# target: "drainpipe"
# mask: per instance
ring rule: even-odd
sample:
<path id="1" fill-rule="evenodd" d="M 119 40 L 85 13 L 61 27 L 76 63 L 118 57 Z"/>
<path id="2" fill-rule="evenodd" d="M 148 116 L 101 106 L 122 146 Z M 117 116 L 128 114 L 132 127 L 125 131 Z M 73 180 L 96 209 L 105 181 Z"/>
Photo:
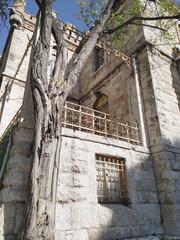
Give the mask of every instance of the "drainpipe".
<path id="1" fill-rule="evenodd" d="M 143 100 L 141 92 L 140 79 L 139 70 L 139 66 L 137 57 L 137 53 L 136 55 L 133 55 L 133 63 L 134 77 L 136 90 L 137 96 L 137 100 L 139 115 L 139 119 L 141 134 L 141 140 L 143 144 L 144 147 L 148 147 L 149 145 L 149 143 L 147 137 L 147 127 L 145 123 L 144 108 Z"/>

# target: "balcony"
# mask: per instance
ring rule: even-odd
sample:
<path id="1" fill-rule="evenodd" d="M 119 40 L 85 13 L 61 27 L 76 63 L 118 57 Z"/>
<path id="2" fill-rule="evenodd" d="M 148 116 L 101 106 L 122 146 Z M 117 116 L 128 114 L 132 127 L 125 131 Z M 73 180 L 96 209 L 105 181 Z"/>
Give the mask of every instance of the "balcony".
<path id="1" fill-rule="evenodd" d="M 62 124 L 63 127 L 86 132 L 92 133 L 94 134 L 117 139 L 128 142 L 132 144 L 140 145 L 141 144 L 139 136 L 139 129 L 137 123 L 135 122 L 127 121 L 129 122 L 124 122 L 117 117 L 116 116 L 112 116 L 103 112 L 97 111 L 93 109 L 79 105 L 70 102 L 66 102 L 63 109 Z"/>
<path id="2" fill-rule="evenodd" d="M 112 116 L 103 112 L 97 111 L 93 109 L 72 103 L 66 101 L 66 102 L 63 108 L 62 121 L 62 126 L 66 128 L 70 128 L 76 130 L 92 133 L 96 135 L 99 135 L 111 138 L 117 139 L 128 142 L 132 144 L 140 145 L 141 143 L 139 136 L 139 129 L 137 123 L 129 121 L 128 122 L 124 122 L 117 117 L 116 116 Z M 4 141 L 3 140 L 11 130 L 13 126 L 14 126 L 20 121 L 21 108 L 20 108 L 10 123 L 5 131 L 0 138 L 0 142 Z"/>

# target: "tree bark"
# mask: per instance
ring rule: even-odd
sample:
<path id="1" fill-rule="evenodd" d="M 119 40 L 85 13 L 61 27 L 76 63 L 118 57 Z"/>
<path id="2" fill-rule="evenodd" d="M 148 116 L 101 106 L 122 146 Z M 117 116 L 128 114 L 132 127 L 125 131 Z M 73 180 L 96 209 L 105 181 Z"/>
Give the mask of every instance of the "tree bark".
<path id="1" fill-rule="evenodd" d="M 96 44 L 100 34 L 103 30 L 104 26 L 110 15 L 115 0 L 111 0 L 107 6 L 99 21 L 90 33 L 86 42 L 79 53 L 74 59 L 73 63 L 69 67 L 67 60 L 67 46 L 64 40 L 59 21 L 52 17 L 52 0 L 43 0 L 39 2 L 41 11 L 40 22 L 40 32 L 34 51 L 34 55 L 31 74 L 31 84 L 33 97 L 35 117 L 35 129 L 33 155 L 29 199 L 27 213 L 27 217 L 24 230 L 19 238 L 23 240 L 54 240 L 55 224 L 56 188 L 57 184 L 61 141 L 61 119 L 63 107 L 66 98 L 78 80 L 80 73 L 86 61 L 90 55 Z M 57 43 L 57 54 L 53 75 L 50 80 L 47 72 L 50 52 L 50 44 L 52 33 Z"/>

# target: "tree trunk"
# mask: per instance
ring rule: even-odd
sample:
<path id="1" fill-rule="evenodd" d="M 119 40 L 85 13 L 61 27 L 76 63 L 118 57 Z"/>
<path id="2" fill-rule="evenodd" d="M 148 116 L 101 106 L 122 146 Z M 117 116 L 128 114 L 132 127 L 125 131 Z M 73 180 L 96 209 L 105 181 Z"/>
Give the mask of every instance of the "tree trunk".
<path id="1" fill-rule="evenodd" d="M 64 103 L 62 97 L 57 98 L 57 97 L 50 98 L 49 81 L 47 72 L 48 66 L 50 45 L 52 29 L 52 16 L 51 1 L 46 0 L 42 2 L 40 22 L 40 34 L 34 50 L 34 55 L 32 64 L 31 79 L 32 92 L 34 104 L 35 122 L 35 130 L 34 143 L 30 188 L 30 193 L 27 212 L 27 218 L 21 239 L 36 240 L 40 240 L 45 239 L 50 240 L 54 239 L 54 233 L 55 205 L 58 165 L 61 140 L 60 136 L 61 128 L 61 123 L 60 118 L 62 111 L 62 107 Z"/>
<path id="2" fill-rule="evenodd" d="M 78 55 L 74 59 L 73 64 L 69 65 L 67 63 L 67 47 L 63 38 L 63 34 L 60 28 L 60 23 L 52 17 L 52 0 L 42 0 L 40 6 L 41 10 L 40 23 L 40 32 L 38 40 L 34 49 L 34 55 L 31 74 L 31 82 L 34 105 L 35 119 L 35 130 L 33 154 L 30 188 L 30 193 L 27 212 L 27 217 L 23 231 L 20 237 L 23 240 L 54 240 L 55 224 L 56 188 L 57 184 L 61 141 L 61 119 L 63 107 L 66 98 L 76 83 L 80 73 L 87 59 L 90 55 L 96 44 L 100 34 L 111 12 L 114 0 L 110 1 L 105 12 L 102 15 L 100 20 L 89 35 L 89 38 L 82 48 Z M 48 66 L 50 50 L 50 43 L 52 32 L 57 43 L 57 53 L 53 76 L 49 80 L 48 73 Z"/>

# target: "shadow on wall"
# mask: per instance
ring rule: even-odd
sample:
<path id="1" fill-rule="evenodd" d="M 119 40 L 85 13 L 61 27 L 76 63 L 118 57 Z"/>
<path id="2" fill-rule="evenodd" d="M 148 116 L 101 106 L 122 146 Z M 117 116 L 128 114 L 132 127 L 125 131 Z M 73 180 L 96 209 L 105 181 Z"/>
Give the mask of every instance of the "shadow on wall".
<path id="1" fill-rule="evenodd" d="M 26 130 L 24 130 L 20 123 L 15 132 L 13 138 L 13 143 L 11 149 L 7 149 L 10 153 L 8 154 L 8 158 L 7 167 L 4 172 L 3 183 L 0 194 L 0 239 L 5 240 L 17 240 L 17 237 L 24 223 L 26 205 L 28 186 L 29 178 L 29 174 L 31 166 L 31 157 L 30 159 L 31 151 L 31 144 L 32 138 L 30 132 L 30 130 L 26 129 L 27 136 L 21 133 Z"/>
<path id="2" fill-rule="evenodd" d="M 140 185 L 136 181 L 136 192 L 134 192 L 134 198 L 132 202 L 128 207 L 120 205 L 101 205 L 102 208 L 106 208 L 106 212 L 110 211 L 112 217 L 111 221 L 106 223 L 106 227 L 101 229 L 97 238 L 91 238 L 88 240 L 119 240 L 129 238 L 151 236 L 159 236 L 165 234 L 169 235 L 180 236 L 179 228 L 180 222 L 180 215 L 178 215 L 180 198 L 180 193 L 179 195 L 180 187 L 180 140 L 176 138 L 174 141 L 171 141 L 164 139 L 164 152 L 162 156 L 163 160 L 167 161 L 167 165 L 169 169 L 169 174 L 166 170 L 164 164 L 164 171 L 166 172 L 161 172 L 162 176 L 165 173 L 172 177 L 168 180 L 170 180 L 172 184 L 172 188 L 168 190 L 168 186 L 167 189 L 167 198 L 171 191 L 174 198 L 172 201 L 168 198 L 164 200 L 161 197 L 166 195 L 160 193 L 158 199 L 153 198 L 153 192 L 151 192 L 153 187 L 153 181 L 151 181 L 151 185 L 149 185 L 146 193 L 145 188 L 148 173 L 147 171 L 141 178 L 142 171 L 138 173 L 139 177 L 144 183 L 144 189 L 140 189 Z M 135 182 L 136 180 L 137 169 L 132 169 L 130 174 L 134 174 L 134 178 Z M 159 207 L 159 201 L 163 201 L 162 208 L 160 211 Z M 162 232 L 162 224 L 165 230 Z M 162 161 L 161 165 L 166 163 Z M 175 211 L 175 215 L 173 215 L 173 211 Z M 106 214 L 101 216 L 106 216 Z"/>
<path id="3" fill-rule="evenodd" d="M 128 189 L 129 189 L 130 204 L 127 206 L 120 204 L 99 204 L 93 203 L 89 212 L 84 207 L 89 206 L 90 202 L 86 204 L 79 202 L 78 205 L 81 210 L 78 212 L 83 216 L 77 216 L 78 218 L 73 219 L 77 225 L 79 217 L 81 218 L 81 224 L 85 224 L 87 221 L 92 227 L 85 226 L 83 229 L 88 229 L 88 238 L 72 238 L 72 240 L 78 239 L 79 240 L 120 240 L 130 238 L 162 234 L 160 210 L 159 207 L 159 201 L 157 196 L 156 185 L 153 171 L 152 158 L 143 158 L 143 154 L 138 157 L 138 152 L 132 157 L 137 157 L 137 159 L 131 159 L 136 163 L 127 166 Z M 21 196 L 19 195 L 18 188 L 14 185 L 10 192 L 8 192 L 3 196 L 9 200 L 4 205 L 1 199 L 0 216 L 0 239 L 7 240 L 17 240 L 17 234 L 21 231 L 22 223 L 24 223 L 24 216 L 25 202 L 20 201 Z M 176 148 L 180 146 L 180 140 L 176 140 L 172 145 L 167 147 Z M 168 161 L 176 161 L 179 167 L 180 172 L 180 153 L 179 155 L 179 159 L 171 159 Z M 74 202 L 74 210 L 76 211 L 78 206 Z M 14 177 L 13 173 L 10 181 L 14 181 Z M 74 139 L 72 140 L 73 147 L 75 147 Z M 82 228 L 76 231 L 78 232 L 82 231 Z M 62 219 L 63 223 L 67 219 Z M 60 238 L 56 240 L 66 240 Z M 76 173 L 80 173 L 77 170 L 76 168 Z M 180 182 L 180 175 L 178 180 Z"/>
<path id="4" fill-rule="evenodd" d="M 151 199 L 147 200 L 143 200 L 127 206 L 120 204 L 98 204 L 97 207 L 99 211 L 98 220 L 100 224 L 98 228 L 93 228 L 89 230 L 89 236 L 88 240 L 120 240 L 125 239 L 142 237 L 154 235 L 154 236 L 158 235 L 163 234 L 163 231 L 161 225 L 160 210 L 157 201 L 154 201 L 151 195 Z M 140 191 L 137 195 L 141 195 Z M 153 194 L 156 195 L 155 191 Z"/>
<path id="5" fill-rule="evenodd" d="M 17 240 L 17 237 L 20 231 L 24 217 L 25 213 L 25 203 L 18 203 L 18 204 L 11 202 L 13 203 L 1 203 L 0 210 L 0 239 L 5 240 Z"/>
<path id="6" fill-rule="evenodd" d="M 175 91 L 177 98 L 179 110 L 180 112 L 180 52 L 179 48 L 173 48 L 173 51 L 172 56 L 177 59 L 177 60 L 172 63 L 174 64 L 171 64 L 171 72 L 173 83 L 173 87 Z"/>
<path id="7" fill-rule="evenodd" d="M 64 189 L 57 204 L 59 209 L 57 223 L 57 240 L 61 240 L 58 236 L 65 233 L 63 240 L 66 234 L 72 234 L 72 240 L 80 239 L 87 240 L 119 240 L 144 236 L 163 234 L 161 223 L 161 217 L 156 185 L 153 168 L 152 158 L 147 150 L 142 147 L 133 145 L 134 150 L 124 149 L 121 145 L 125 147 L 127 143 L 103 137 L 97 136 L 98 139 L 89 139 L 87 133 L 82 134 L 78 140 L 77 136 L 80 132 L 74 130 L 74 137 L 70 138 L 66 137 L 62 142 L 64 148 L 62 156 L 62 169 L 61 176 L 64 175 L 61 179 L 61 190 Z M 95 154 L 96 150 L 99 156 L 100 153 L 120 157 L 126 159 L 127 185 L 129 200 L 128 206 L 121 204 L 97 204 L 97 197 L 96 179 L 97 173 L 95 161 Z M 72 163 L 66 155 L 70 153 L 71 150 L 72 159 Z M 88 186 L 85 183 L 87 173 L 89 181 Z M 73 176 L 74 182 L 70 183 L 71 176 Z M 73 168 L 73 161 L 77 166 Z M 84 141 L 84 135 L 88 138 Z M 65 216 L 62 220 L 60 216 Z M 75 170 L 70 172 L 71 168 Z M 70 195 L 71 199 L 67 199 Z M 71 167 L 67 169 L 71 165 Z"/>
<path id="8" fill-rule="evenodd" d="M 137 152 L 131 159 L 133 164 L 129 164 L 127 167 L 127 175 L 130 203 L 127 207 L 121 204 L 97 204 L 93 203 L 93 207 L 94 211 L 88 212 L 82 216 L 82 224 L 88 217 L 92 227 L 85 226 L 88 231 L 88 238 L 80 238 L 77 240 L 121 240 L 127 238 L 162 234 L 161 221 L 162 221 L 160 211 L 156 185 L 153 169 L 152 159 L 148 157 L 147 159 L 142 156 Z M 12 162 L 8 167 L 9 175 L 6 179 L 6 185 L 10 187 L 5 189 L 7 190 L 1 193 L 6 200 L 5 204 L 0 198 L 0 239 L 7 240 L 17 240 L 17 234 L 21 231 L 22 225 L 24 222 L 25 198 L 27 189 L 27 185 L 24 184 L 28 174 L 27 172 L 16 172 L 16 168 L 19 163 L 21 165 L 26 169 L 29 163 L 27 159 L 27 150 L 23 144 L 21 147 L 21 156 L 16 152 L 18 158 L 16 162 L 16 166 L 12 164 L 14 158 L 11 158 Z M 173 79 L 173 84 L 179 103 L 179 110 L 180 108 L 180 83 L 177 71 L 173 65 L 171 70 Z M 177 175 L 180 170 L 180 154 L 175 154 L 173 159 L 168 159 L 174 166 Z M 176 140 L 171 145 L 167 145 L 167 149 L 172 148 L 176 149 L 180 147 L 180 140 Z M 82 208 L 80 213 L 85 211 L 83 203 L 79 202 L 80 207 Z M 176 193 L 178 194 L 179 185 L 174 182 L 177 185 L 175 189 Z M 176 182 L 180 183 L 180 175 Z M 95 213 L 95 221 L 93 221 L 93 216 Z M 71 147 L 75 148 L 76 147 L 75 143 Z M 86 148 L 87 154 L 90 150 Z M 58 240 L 66 240 L 64 239 L 57 239 Z M 86 205 L 90 204 L 88 201 Z M 109 144 L 108 148 L 111 147 Z"/>
<path id="9" fill-rule="evenodd" d="M 140 219 L 138 219 L 138 215 L 131 205 L 127 206 L 124 206 L 120 204 L 99 204 L 98 208 L 100 209 L 101 214 L 99 214 L 99 220 L 101 223 L 101 227 L 94 229 L 89 230 L 89 240 L 93 239 L 94 240 L 121 240 L 127 238 L 132 238 L 137 237 L 144 236 L 143 230 L 143 226 L 141 226 L 140 221 Z M 152 234 L 149 231 L 148 235 Z"/>

